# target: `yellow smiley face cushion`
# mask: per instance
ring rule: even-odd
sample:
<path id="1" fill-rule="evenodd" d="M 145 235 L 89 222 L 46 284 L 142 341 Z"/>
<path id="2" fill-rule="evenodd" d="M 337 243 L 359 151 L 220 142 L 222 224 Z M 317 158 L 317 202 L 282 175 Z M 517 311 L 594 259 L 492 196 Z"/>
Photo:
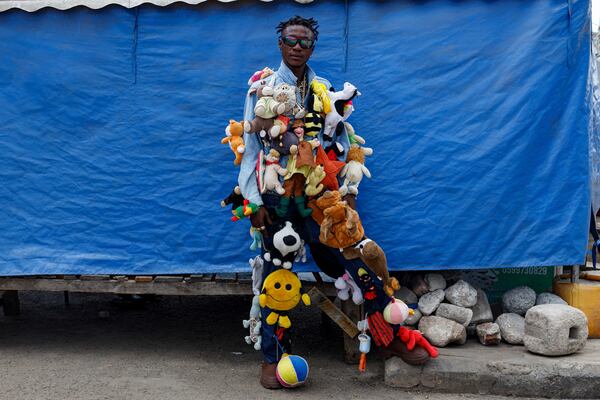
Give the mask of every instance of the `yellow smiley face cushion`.
<path id="1" fill-rule="evenodd" d="M 301 294 L 301 283 L 295 274 L 285 269 L 281 269 L 271 273 L 265 278 L 262 289 L 262 293 L 259 297 L 260 306 L 269 308 L 276 311 L 287 311 L 293 309 L 301 299 L 306 306 L 310 305 L 310 297 L 306 294 Z M 279 325 L 285 328 L 289 328 L 290 322 L 288 316 L 281 316 L 277 313 L 273 312 L 267 318 L 267 324 L 272 325 L 279 321 Z"/>

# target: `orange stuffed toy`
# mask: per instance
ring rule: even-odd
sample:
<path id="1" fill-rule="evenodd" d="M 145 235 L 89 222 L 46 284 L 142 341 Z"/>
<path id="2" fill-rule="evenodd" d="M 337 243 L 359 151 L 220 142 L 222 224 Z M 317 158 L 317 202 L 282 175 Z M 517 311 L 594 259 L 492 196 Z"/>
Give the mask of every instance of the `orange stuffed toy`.
<path id="1" fill-rule="evenodd" d="M 319 238 L 322 243 L 330 247 L 342 249 L 352 245 L 361 240 L 365 234 L 358 213 L 350 207 L 345 201 L 341 201 L 341 195 L 336 191 L 327 191 L 322 196 L 310 205 L 313 210 L 317 209 L 313 217 L 321 225 Z"/>
<path id="2" fill-rule="evenodd" d="M 221 140 L 221 144 L 229 144 L 230 149 L 232 150 L 236 157 L 234 161 L 234 165 L 240 165 L 245 148 L 243 137 L 244 131 L 243 127 L 241 123 L 234 120 L 230 120 L 230 122 L 226 129 L 226 137 Z"/>

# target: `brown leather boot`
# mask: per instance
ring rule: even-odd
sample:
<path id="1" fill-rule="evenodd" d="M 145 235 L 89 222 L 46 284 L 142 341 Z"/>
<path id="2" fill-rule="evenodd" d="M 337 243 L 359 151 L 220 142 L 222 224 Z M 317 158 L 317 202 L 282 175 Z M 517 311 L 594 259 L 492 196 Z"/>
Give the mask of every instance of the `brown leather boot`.
<path id="1" fill-rule="evenodd" d="M 276 377 L 276 371 L 277 363 L 267 364 L 269 363 L 262 363 L 261 367 L 261 371 L 260 382 L 264 388 L 273 390 L 282 388 L 282 386 L 279 382 Z"/>
<path id="2" fill-rule="evenodd" d="M 424 348 L 417 346 L 411 351 L 408 350 L 405 343 L 404 343 L 396 336 L 391 343 L 386 347 L 381 349 L 383 355 L 387 358 L 392 356 L 396 356 L 401 358 L 405 362 L 410 365 L 422 365 L 428 362 L 430 358 L 429 354 Z"/>

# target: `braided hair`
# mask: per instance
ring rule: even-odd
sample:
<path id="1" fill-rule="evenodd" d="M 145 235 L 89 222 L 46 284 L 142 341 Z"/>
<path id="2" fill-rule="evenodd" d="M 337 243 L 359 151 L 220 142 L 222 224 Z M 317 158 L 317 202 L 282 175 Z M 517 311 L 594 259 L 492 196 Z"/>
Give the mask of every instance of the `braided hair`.
<path id="1" fill-rule="evenodd" d="M 314 41 L 316 42 L 318 38 L 318 30 L 319 26 L 317 21 L 313 18 L 309 18 L 307 19 L 297 15 L 289 19 L 281 22 L 276 26 L 276 32 L 280 38 L 284 29 L 288 27 L 297 25 L 306 27 L 312 31 L 314 35 Z"/>

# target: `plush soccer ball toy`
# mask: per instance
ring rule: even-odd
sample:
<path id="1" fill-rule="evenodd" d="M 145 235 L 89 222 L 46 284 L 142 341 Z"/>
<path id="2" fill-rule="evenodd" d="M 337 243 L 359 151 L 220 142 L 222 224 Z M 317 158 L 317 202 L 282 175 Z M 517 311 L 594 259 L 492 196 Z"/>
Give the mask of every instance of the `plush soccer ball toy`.
<path id="1" fill-rule="evenodd" d="M 309 367 L 307 361 L 300 356 L 284 354 L 280 361 L 278 363 L 276 370 L 276 377 L 283 387 L 290 388 L 302 385 L 306 382 L 309 371 Z"/>
<path id="2" fill-rule="evenodd" d="M 384 309 L 383 314 L 385 321 L 393 325 L 401 324 L 409 317 L 407 316 L 414 314 L 414 311 L 407 306 L 404 302 L 395 298 L 393 298 Z"/>

